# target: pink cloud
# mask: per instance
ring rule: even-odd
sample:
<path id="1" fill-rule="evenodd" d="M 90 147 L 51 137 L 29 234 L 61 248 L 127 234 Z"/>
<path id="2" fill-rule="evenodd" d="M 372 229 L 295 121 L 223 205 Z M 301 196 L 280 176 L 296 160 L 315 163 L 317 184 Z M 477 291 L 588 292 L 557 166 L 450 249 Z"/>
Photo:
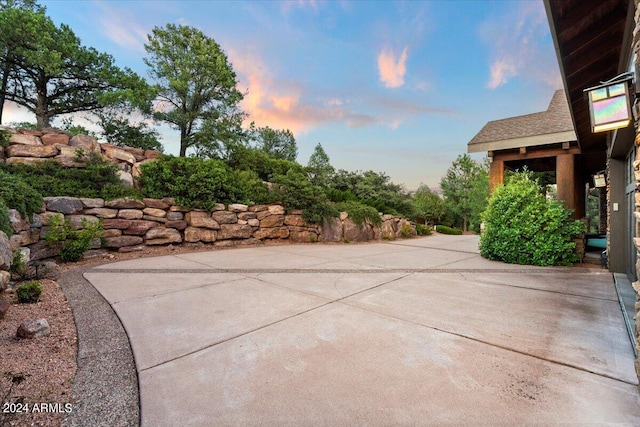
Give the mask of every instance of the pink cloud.
<path id="1" fill-rule="evenodd" d="M 406 62 L 408 55 L 408 46 L 405 46 L 398 58 L 390 48 L 386 47 L 382 49 L 378 55 L 378 69 L 381 82 L 388 88 L 396 88 L 402 86 L 404 83 L 404 76 L 406 72 Z"/>
<path id="2" fill-rule="evenodd" d="M 228 55 L 238 77 L 240 90 L 247 93 L 241 105 L 242 109 L 249 114 L 247 123 L 254 122 L 259 126 L 268 126 L 278 129 L 289 129 L 295 134 L 304 133 L 318 126 L 329 123 L 342 123 L 349 127 L 360 127 L 378 123 L 377 119 L 369 115 L 360 113 L 350 110 L 342 98 L 332 97 L 323 101 L 314 99 L 301 85 L 294 83 L 277 79 L 267 67 L 259 55 L 252 52 L 247 53 L 229 49 Z"/>
<path id="3" fill-rule="evenodd" d="M 120 46 L 143 52 L 144 50 L 144 44 L 147 40 L 147 31 L 136 21 L 136 17 L 123 10 L 114 11 L 106 2 L 97 3 L 103 12 L 100 16 L 97 22 L 101 29 L 102 34 L 115 43 Z"/>
<path id="4" fill-rule="evenodd" d="M 491 50 L 490 69 L 490 77 L 486 84 L 487 89 L 495 89 L 506 84 L 512 79 L 519 76 L 538 81 L 554 87 L 562 86 L 556 59 L 551 49 L 543 49 L 543 45 L 548 44 L 548 25 L 544 8 L 542 2 L 517 2 L 517 7 L 491 21 L 486 22 L 480 29 L 481 35 L 489 46 Z"/>

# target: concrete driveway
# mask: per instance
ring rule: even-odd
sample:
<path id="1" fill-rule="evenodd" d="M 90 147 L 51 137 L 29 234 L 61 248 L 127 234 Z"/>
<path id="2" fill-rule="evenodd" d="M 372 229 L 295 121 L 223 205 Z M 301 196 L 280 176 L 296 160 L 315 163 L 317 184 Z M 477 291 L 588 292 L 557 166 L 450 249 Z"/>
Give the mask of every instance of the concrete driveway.
<path id="1" fill-rule="evenodd" d="M 95 268 L 84 274 L 112 306 L 128 332 L 139 375 L 142 426 L 289 425 L 293 426 L 490 424 L 494 425 L 615 423 L 640 426 L 640 404 L 632 352 L 610 273 L 600 270 L 526 267 L 487 261 L 478 256 L 477 237 L 437 235 L 408 240 L 366 244 L 270 246 L 174 255 L 117 262 Z"/>

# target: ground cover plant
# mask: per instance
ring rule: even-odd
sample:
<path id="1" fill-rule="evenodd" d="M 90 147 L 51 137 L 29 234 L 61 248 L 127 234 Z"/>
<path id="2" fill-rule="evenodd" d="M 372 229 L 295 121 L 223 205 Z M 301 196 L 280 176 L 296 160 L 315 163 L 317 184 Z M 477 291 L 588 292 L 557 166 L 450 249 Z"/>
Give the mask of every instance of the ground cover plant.
<path id="1" fill-rule="evenodd" d="M 572 238 L 584 232 L 584 223 L 572 219 L 572 213 L 561 202 L 545 198 L 542 187 L 525 172 L 514 174 L 508 183 L 497 188 L 491 196 L 487 209 L 482 215 L 485 226 L 485 231 L 480 240 L 480 252 L 483 257 L 492 260 L 498 260 L 510 263 L 529 265 L 570 265 L 578 260 Z"/>
<path id="2" fill-rule="evenodd" d="M 79 150 L 78 159 L 86 158 L 86 166 L 81 168 L 66 168 L 61 166 L 53 160 L 44 162 L 39 165 L 8 165 L 0 162 L 0 170 L 18 177 L 41 195 L 45 197 L 50 196 L 63 196 L 111 199 L 123 197 L 140 197 L 139 192 L 133 188 L 125 186 L 120 180 L 117 174 L 117 165 L 110 163 L 98 156 L 85 156 Z M 11 208 L 15 205 L 7 203 Z"/>

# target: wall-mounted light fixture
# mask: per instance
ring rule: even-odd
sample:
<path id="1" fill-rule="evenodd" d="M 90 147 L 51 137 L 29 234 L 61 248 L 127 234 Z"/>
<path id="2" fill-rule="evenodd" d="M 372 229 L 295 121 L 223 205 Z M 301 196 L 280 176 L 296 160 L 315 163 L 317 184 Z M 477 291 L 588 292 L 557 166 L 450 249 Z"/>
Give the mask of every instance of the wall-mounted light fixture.
<path id="1" fill-rule="evenodd" d="M 592 133 L 600 132 L 627 127 L 631 121 L 631 113 L 629 97 L 629 91 L 627 82 L 633 78 L 633 73 L 629 72 L 620 75 L 598 86 L 583 90 L 588 96 L 590 111 Z"/>
<path id="2" fill-rule="evenodd" d="M 603 171 L 602 171 L 594 175 L 593 175 L 594 187 L 599 188 L 606 187 L 606 179 Z"/>

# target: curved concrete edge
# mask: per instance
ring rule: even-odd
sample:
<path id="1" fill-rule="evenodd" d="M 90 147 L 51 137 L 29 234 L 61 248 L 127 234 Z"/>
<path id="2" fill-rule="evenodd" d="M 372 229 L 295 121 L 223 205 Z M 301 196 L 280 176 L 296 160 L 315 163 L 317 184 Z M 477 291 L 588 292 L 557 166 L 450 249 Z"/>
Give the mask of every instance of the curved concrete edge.
<path id="1" fill-rule="evenodd" d="M 83 276 L 86 271 L 94 268 L 97 264 L 92 264 L 65 271 L 57 280 L 66 296 L 72 310 L 76 326 L 78 341 L 77 370 L 73 383 L 71 399 L 73 411 L 67 414 L 62 424 L 64 427 L 87 426 L 140 426 L 140 408 L 137 370 L 128 337 L 119 319 L 109 304 Z"/>

